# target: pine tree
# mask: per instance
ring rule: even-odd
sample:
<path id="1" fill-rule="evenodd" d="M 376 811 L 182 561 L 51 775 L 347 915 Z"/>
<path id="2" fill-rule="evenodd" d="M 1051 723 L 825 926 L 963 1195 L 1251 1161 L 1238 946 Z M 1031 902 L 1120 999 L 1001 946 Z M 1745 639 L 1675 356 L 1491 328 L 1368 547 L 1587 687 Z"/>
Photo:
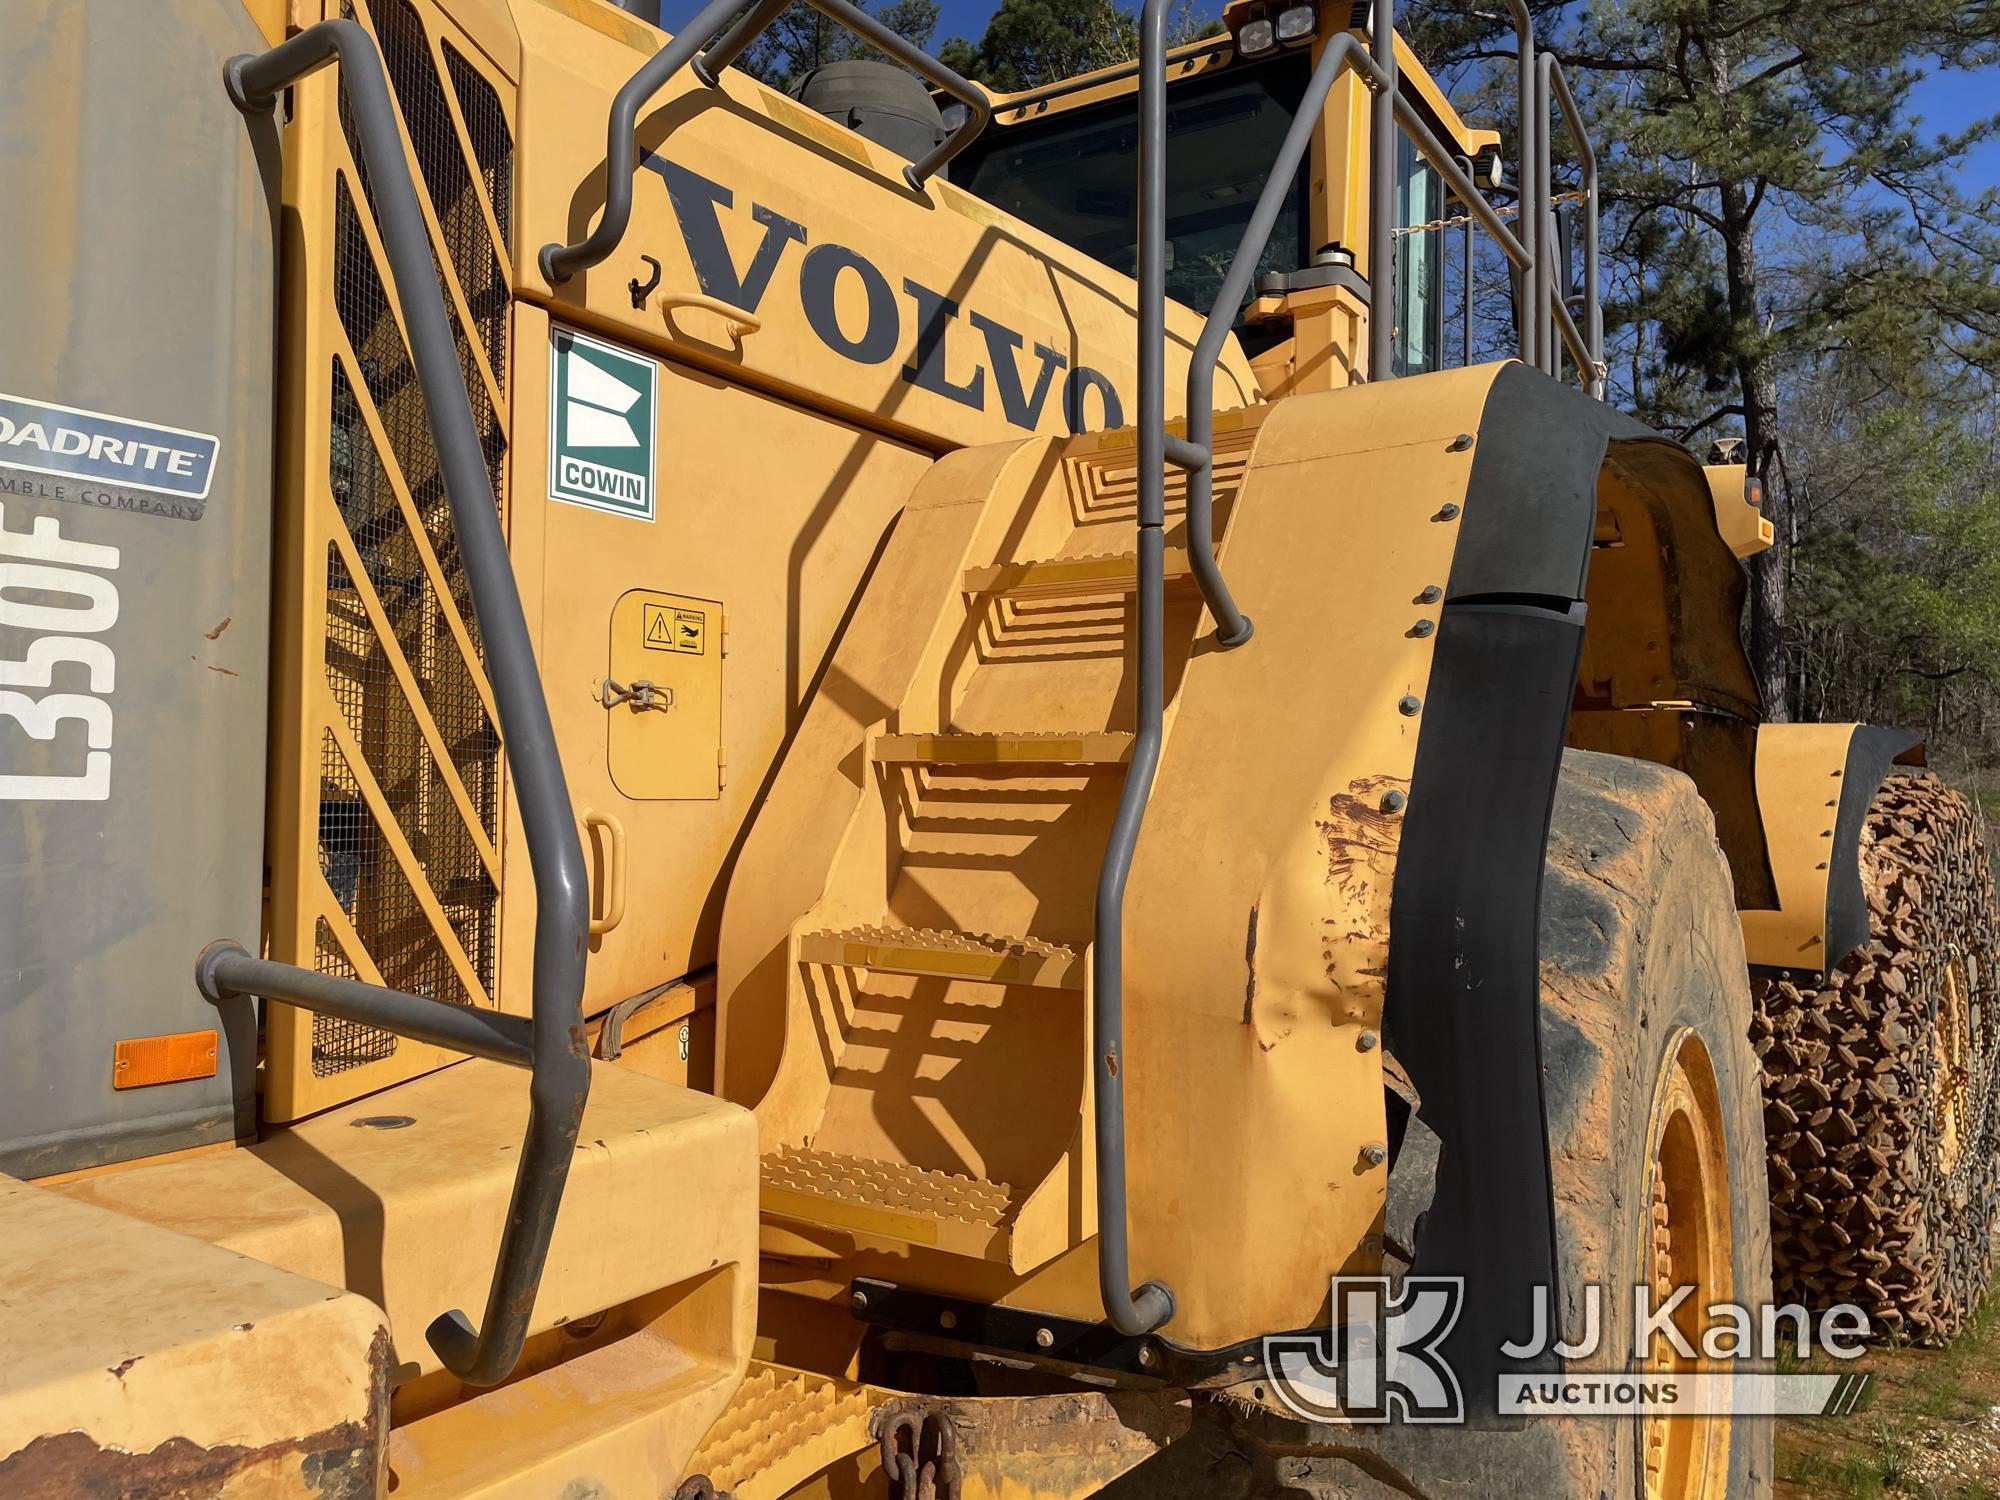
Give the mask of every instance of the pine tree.
<path id="1" fill-rule="evenodd" d="M 1643 416 L 1690 442 L 1739 430 L 1752 472 L 1761 477 L 1780 545 L 1752 561 L 1751 656 L 1771 718 L 1789 718 L 1785 596 L 1797 496 L 1784 413 L 1785 381 L 1817 355 L 1893 363 L 1923 349 L 1945 364 L 1991 367 L 2000 351 L 2000 292 L 1993 283 L 2000 204 L 1991 194 L 1970 202 L 1954 186 L 1953 162 L 1995 131 L 1990 120 L 1954 136 L 1926 137 L 1911 113 L 1911 94 L 1927 69 L 1982 67 L 2000 58 L 2000 7 L 1961 0 L 1629 0 L 1535 6 L 1590 115 L 1603 169 L 1610 260 L 1619 268 L 1615 320 L 1621 396 Z M 1511 59 L 1511 34 L 1493 14 L 1468 19 L 1464 6 L 1422 0 L 1405 14 L 1408 27 L 1434 65 Z M 1485 86 L 1491 98 L 1512 70 L 1495 65 Z"/>

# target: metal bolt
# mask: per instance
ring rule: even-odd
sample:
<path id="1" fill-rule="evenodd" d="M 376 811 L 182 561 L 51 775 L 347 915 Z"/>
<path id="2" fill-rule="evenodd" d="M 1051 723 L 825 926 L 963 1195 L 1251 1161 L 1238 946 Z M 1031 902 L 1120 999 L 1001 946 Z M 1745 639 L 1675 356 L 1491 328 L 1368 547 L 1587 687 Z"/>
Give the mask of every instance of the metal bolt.
<path id="1" fill-rule="evenodd" d="M 1397 789 L 1392 789 L 1384 794 L 1380 801 L 1380 806 L 1383 811 L 1391 813 L 1399 812 L 1406 806 L 1407 798 L 1405 793 Z"/>
<path id="2" fill-rule="evenodd" d="M 940 1325 L 943 1329 L 950 1330 L 956 1328 L 958 1320 L 954 1311 L 945 1310 L 940 1313 Z"/>
<path id="3" fill-rule="evenodd" d="M 1415 621 L 1409 633 L 1413 636 L 1419 638 L 1428 638 L 1435 630 L 1436 624 L 1432 619 L 1425 618 Z"/>
<path id="4" fill-rule="evenodd" d="M 856 1312 L 865 1311 L 869 1305 L 868 1298 L 865 1292 L 857 1289 L 852 1292 L 850 1298 L 851 1305 Z"/>
<path id="5" fill-rule="evenodd" d="M 1460 506 L 1453 502 L 1446 502 L 1438 512 L 1436 518 L 1441 521 L 1449 521 L 1457 518 L 1460 513 Z"/>
<path id="6" fill-rule="evenodd" d="M 1373 1051 L 1379 1045 L 1379 1034 L 1373 1030 L 1363 1030 L 1357 1038 L 1357 1049 L 1364 1053 Z"/>
<path id="7" fill-rule="evenodd" d="M 1036 1329 L 1035 1342 L 1038 1347 L 1045 1350 L 1051 1348 L 1055 1340 L 1052 1330 L 1046 1327 Z"/>
<path id="8" fill-rule="evenodd" d="M 1421 604 L 1430 604 L 1439 601 L 1442 596 L 1442 590 L 1438 586 L 1429 585 L 1424 587 L 1416 598 L 1415 602 Z"/>
<path id="9" fill-rule="evenodd" d="M 1141 1347 L 1138 1356 L 1139 1363 L 1144 1367 L 1150 1368 L 1157 1363 L 1158 1357 L 1156 1350 L 1150 1343 Z"/>
<path id="10" fill-rule="evenodd" d="M 1388 1154 L 1385 1144 L 1379 1143 L 1371 1143 L 1363 1148 L 1362 1155 L 1365 1162 L 1371 1166 L 1380 1166 L 1385 1162 Z"/>
<path id="11" fill-rule="evenodd" d="M 1414 716 L 1421 710 L 1421 700 L 1414 695 L 1405 694 L 1398 702 L 1399 712 L 1405 716 Z"/>
<path id="12" fill-rule="evenodd" d="M 1461 452 L 1469 450 L 1474 444 L 1473 434 L 1461 433 L 1456 436 L 1448 448 L 1449 452 Z"/>

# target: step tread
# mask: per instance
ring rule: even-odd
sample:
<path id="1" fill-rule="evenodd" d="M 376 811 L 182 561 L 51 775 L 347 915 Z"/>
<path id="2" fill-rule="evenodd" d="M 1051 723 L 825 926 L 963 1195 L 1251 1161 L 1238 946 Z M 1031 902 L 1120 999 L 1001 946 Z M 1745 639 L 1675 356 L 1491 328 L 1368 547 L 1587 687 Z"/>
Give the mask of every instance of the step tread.
<path id="1" fill-rule="evenodd" d="M 968 568 L 963 577 L 963 591 L 973 595 L 1010 594 L 1129 593 L 1136 585 L 1136 553 L 1129 551 L 1103 555 L 1051 558 Z M 1165 551 L 1164 574 L 1169 582 L 1189 576 L 1188 552 L 1182 547 L 1169 547 Z"/>
<path id="2" fill-rule="evenodd" d="M 773 1190 L 990 1229 L 1003 1228 L 1016 1208 L 1012 1186 L 906 1163 L 851 1156 L 801 1147 L 788 1147 L 762 1160 L 763 1180 L 767 1195 Z"/>
<path id="3" fill-rule="evenodd" d="M 970 765 L 1010 764 L 1045 765 L 1116 764 L 1128 761 L 1135 736 L 1128 731 L 1078 731 L 1074 732 L 893 734 L 878 735 L 873 743 L 873 757 L 878 763 L 901 764 Z"/>
<path id="4" fill-rule="evenodd" d="M 800 938 L 800 956 L 803 961 L 896 973 L 1058 989 L 1081 989 L 1083 971 L 1075 948 L 1034 938 L 879 925 L 862 926 L 808 933 Z"/>
<path id="5" fill-rule="evenodd" d="M 690 1464 L 690 1472 L 706 1475 L 718 1490 L 746 1500 L 780 1496 L 833 1462 L 869 1446 L 870 1403 L 866 1390 L 836 1379 L 755 1364 L 728 1406 L 711 1427 Z"/>

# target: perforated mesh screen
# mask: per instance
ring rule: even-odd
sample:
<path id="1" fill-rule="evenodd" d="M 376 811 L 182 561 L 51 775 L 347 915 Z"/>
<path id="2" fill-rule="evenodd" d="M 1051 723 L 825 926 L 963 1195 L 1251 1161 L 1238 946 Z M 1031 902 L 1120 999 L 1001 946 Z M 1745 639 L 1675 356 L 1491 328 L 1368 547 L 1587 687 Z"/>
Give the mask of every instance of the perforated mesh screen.
<path id="1" fill-rule="evenodd" d="M 339 546 L 327 545 L 324 667 L 331 694 L 412 861 L 406 871 L 362 794 L 361 781 L 330 729 L 321 729 L 318 854 L 321 873 L 368 961 L 393 988 L 464 1005 L 494 994 L 498 895 L 471 828 L 498 844 L 501 746 L 480 691 L 478 631 L 421 391 L 364 222 L 375 198 L 342 89 L 338 114 L 363 196 L 357 206 L 347 177 L 335 174 L 331 288 L 334 310 L 355 358 L 328 360 L 329 487 L 338 518 L 326 517 L 321 536 L 347 530 L 363 579 L 351 576 Z M 508 287 L 481 198 L 482 189 L 502 223 L 511 209 L 512 142 L 496 94 L 463 57 L 454 57 L 455 84 L 440 77 L 421 10 L 409 0 L 344 0 L 344 13 L 372 22 L 411 145 L 414 171 L 440 226 L 431 268 L 446 287 L 447 267 L 465 298 L 479 347 L 498 383 L 505 381 Z M 446 310 L 495 496 L 504 513 L 505 428 L 450 295 Z M 391 1057 L 398 1043 L 387 1033 L 320 1016 L 312 1022 L 311 1071 L 322 1078 Z M 332 927 L 320 918 L 314 933 L 320 971 L 359 978 Z M 470 994 L 419 893 L 426 891 L 486 994 Z M 446 91 L 456 93 L 479 162 L 470 163 Z M 446 762 L 464 789 L 470 821 L 453 793 Z M 370 594 L 386 629 L 380 635 L 364 601 Z M 462 628 L 473 649 L 470 663 L 453 628 Z"/>
<path id="2" fill-rule="evenodd" d="M 325 657 L 328 683 L 348 725 L 424 876 L 483 986 L 492 989 L 493 924 L 497 895 L 457 806 L 439 772 L 414 713 L 351 578 L 336 549 L 328 547 L 328 610 Z"/>
<path id="3" fill-rule="evenodd" d="M 492 237 L 478 199 L 420 18 L 406 0 L 375 0 L 373 7 L 377 33 L 389 79 L 415 151 L 418 169 L 444 236 L 446 252 L 456 272 L 497 381 L 504 390 L 507 283 L 495 253 Z"/>
<path id="4" fill-rule="evenodd" d="M 327 1014 L 315 1014 L 312 1020 L 311 1065 L 314 1076 L 323 1077 L 386 1059 L 396 1052 L 400 1040 L 394 1034 Z M 319 972 L 356 981 L 361 977 L 339 945 L 328 923 L 322 917 L 316 924 L 316 967 Z"/>
<path id="5" fill-rule="evenodd" d="M 504 248 L 511 239 L 511 183 L 513 140 L 499 97 L 489 82 L 446 40 L 441 46 Z"/>
<path id="6" fill-rule="evenodd" d="M 320 843 L 321 870 L 339 903 L 387 986 L 455 1004 L 471 1004 L 471 999 L 435 934 L 415 893 L 362 798 L 361 788 L 330 732 L 322 737 Z"/>
<path id="7" fill-rule="evenodd" d="M 439 598 L 399 506 L 343 368 L 335 361 L 332 373 L 331 481 L 334 497 L 407 664 L 418 681 L 424 703 L 436 721 L 455 768 L 489 839 L 496 837 L 498 740 L 471 674 L 451 632 L 449 611 Z M 446 511 L 440 503 L 435 533 L 449 548 L 450 563 L 439 567 L 455 595 L 464 595 L 463 574 Z M 469 610 L 469 601 L 455 602 L 460 610 Z M 470 633 L 470 614 L 462 616 Z"/>

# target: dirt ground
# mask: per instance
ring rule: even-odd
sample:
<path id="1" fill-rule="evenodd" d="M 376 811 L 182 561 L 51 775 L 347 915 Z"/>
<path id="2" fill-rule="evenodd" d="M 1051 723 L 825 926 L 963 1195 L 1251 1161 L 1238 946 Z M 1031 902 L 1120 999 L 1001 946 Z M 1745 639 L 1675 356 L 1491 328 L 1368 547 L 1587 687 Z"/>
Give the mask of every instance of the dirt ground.
<path id="1" fill-rule="evenodd" d="M 1850 1417 L 1780 1422 L 1777 1438 L 1777 1500 L 1903 1500 L 2000 1500 L 2000 1294 L 1991 1295 L 1972 1324 L 1950 1348 L 1939 1350 L 1887 1347 L 1869 1353 L 1859 1365 L 1873 1376 L 1860 1405 Z"/>

